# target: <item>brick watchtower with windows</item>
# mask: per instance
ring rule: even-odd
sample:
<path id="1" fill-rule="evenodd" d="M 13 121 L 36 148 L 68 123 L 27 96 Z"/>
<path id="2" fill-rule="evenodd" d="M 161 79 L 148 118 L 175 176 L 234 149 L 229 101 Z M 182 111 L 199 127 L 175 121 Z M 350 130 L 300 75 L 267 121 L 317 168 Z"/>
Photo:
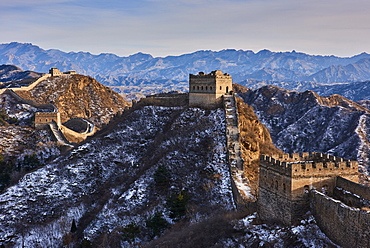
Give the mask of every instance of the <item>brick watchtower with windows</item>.
<path id="1" fill-rule="evenodd" d="M 295 154 L 283 154 L 270 157 L 261 154 L 260 169 L 259 188 L 257 206 L 260 217 L 264 220 L 273 220 L 288 225 L 295 224 L 309 209 L 309 190 L 314 189 L 331 196 L 336 185 L 336 180 L 337 176 L 347 179 L 354 182 L 358 182 L 358 162 L 352 161 L 326 154 L 318 153 L 297 153 Z"/>
<path id="2" fill-rule="evenodd" d="M 232 90 L 232 78 L 230 75 L 219 70 L 217 70 L 207 74 L 200 72 L 196 75 L 190 74 L 189 77 L 189 106 L 216 106 L 220 104 L 222 99 L 222 95 L 229 94 Z"/>

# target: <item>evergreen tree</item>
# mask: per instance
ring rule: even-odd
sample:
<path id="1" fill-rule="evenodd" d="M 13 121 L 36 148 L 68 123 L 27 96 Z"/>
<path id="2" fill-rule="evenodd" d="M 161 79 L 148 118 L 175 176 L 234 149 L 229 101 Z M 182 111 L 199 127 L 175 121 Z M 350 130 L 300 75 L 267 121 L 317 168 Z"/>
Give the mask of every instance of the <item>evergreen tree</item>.
<path id="1" fill-rule="evenodd" d="M 71 232 L 74 233 L 76 232 L 77 228 L 76 224 L 75 219 L 73 219 L 71 227 Z"/>
<path id="2" fill-rule="evenodd" d="M 154 174 L 154 180 L 157 186 L 161 187 L 165 187 L 169 184 L 170 180 L 170 174 L 166 166 L 162 164 L 160 164 Z"/>
<path id="3" fill-rule="evenodd" d="M 92 245 L 91 241 L 86 238 L 84 238 L 81 243 L 80 248 L 91 248 L 92 246 Z"/>
<path id="4" fill-rule="evenodd" d="M 30 171 L 37 168 L 41 166 L 41 163 L 37 157 L 36 153 L 31 154 L 33 155 L 25 155 L 25 156 L 21 164 L 21 167 L 25 168 L 26 171 Z"/>
<path id="5" fill-rule="evenodd" d="M 189 197 L 188 196 L 184 191 L 181 191 L 177 194 L 171 194 L 171 195 L 167 201 L 167 205 L 169 209 L 170 213 L 169 217 L 175 220 L 176 221 L 178 221 L 186 215 L 186 205 L 188 201 Z"/>
<path id="6" fill-rule="evenodd" d="M 132 241 L 137 237 L 140 232 L 140 230 L 139 226 L 134 223 L 130 223 L 130 224 L 124 227 L 123 230 L 123 237 L 125 241 Z"/>
<path id="7" fill-rule="evenodd" d="M 150 232 L 150 236 L 153 238 L 158 235 L 162 233 L 168 226 L 168 222 L 164 219 L 162 213 L 158 212 L 156 212 L 153 217 L 152 217 L 146 221 L 146 227 L 148 227 Z"/>

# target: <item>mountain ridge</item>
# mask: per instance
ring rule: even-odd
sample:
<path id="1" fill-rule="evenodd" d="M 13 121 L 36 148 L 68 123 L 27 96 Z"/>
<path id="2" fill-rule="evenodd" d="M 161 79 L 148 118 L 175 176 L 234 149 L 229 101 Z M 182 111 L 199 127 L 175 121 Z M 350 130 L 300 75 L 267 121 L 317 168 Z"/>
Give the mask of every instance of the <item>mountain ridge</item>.
<path id="1" fill-rule="evenodd" d="M 361 172 L 369 174 L 370 162 L 368 155 L 370 150 L 369 136 L 370 132 L 370 111 L 367 107 L 367 102 L 359 103 L 354 102 L 340 95 L 333 95 L 326 97 L 322 97 L 312 91 L 298 92 L 284 89 L 272 85 L 264 86 L 258 89 L 248 89 L 241 86 L 236 87 L 238 94 L 245 102 L 253 107 L 257 116 L 261 121 L 269 130 L 274 143 L 279 149 L 289 153 L 317 151 L 359 161 L 359 167 Z"/>
<path id="2" fill-rule="evenodd" d="M 241 81 L 256 73 L 260 70 L 268 69 L 272 70 L 268 75 L 273 79 L 278 79 L 277 74 L 280 69 L 281 79 L 288 80 L 302 81 L 306 80 L 312 75 L 333 65 L 342 66 L 357 63 L 364 59 L 369 59 L 370 55 L 365 53 L 343 58 L 335 56 L 311 55 L 294 51 L 290 52 L 272 52 L 268 50 L 262 50 L 256 53 L 250 50 L 243 50 L 227 49 L 218 51 L 202 50 L 177 56 L 155 57 L 149 54 L 145 54 L 140 52 L 126 57 L 122 57 L 109 53 L 103 53 L 96 55 L 86 52 L 71 52 L 67 53 L 56 49 L 45 50 L 35 45 L 28 43 L 23 43 L 11 42 L 13 43 L 0 44 L 0 63 L 9 64 L 14 64 L 28 70 L 44 71 L 52 66 L 58 67 L 62 70 L 68 70 L 73 69 L 80 73 L 96 77 L 98 75 L 103 76 L 106 74 L 113 76 L 128 76 L 152 79 L 171 79 L 180 81 L 187 80 L 188 73 L 193 73 L 200 70 L 211 71 L 217 69 L 224 70 L 233 75 L 235 82 Z M 109 85 L 111 81 L 107 78 L 102 83 Z M 319 76 L 317 77 L 313 80 L 319 80 Z M 264 78 L 257 78 L 255 79 L 261 80 Z"/>

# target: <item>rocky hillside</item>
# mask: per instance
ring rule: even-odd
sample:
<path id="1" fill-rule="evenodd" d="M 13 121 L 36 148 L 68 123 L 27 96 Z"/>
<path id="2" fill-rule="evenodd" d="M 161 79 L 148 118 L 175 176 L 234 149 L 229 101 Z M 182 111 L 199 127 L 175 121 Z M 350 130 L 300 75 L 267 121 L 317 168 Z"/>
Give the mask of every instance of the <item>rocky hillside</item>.
<path id="1" fill-rule="evenodd" d="M 235 205 L 230 181 L 231 177 L 226 157 L 225 116 L 223 109 L 205 110 L 194 108 L 174 108 L 147 106 L 140 109 L 128 111 L 100 133 L 94 140 L 89 141 L 41 168 L 24 176 L 17 185 L 9 188 L 0 196 L 0 244 L 13 247 L 49 247 L 89 245 L 93 247 L 132 247 L 145 245 L 149 247 L 175 247 L 181 243 L 185 247 L 234 247 L 240 245 L 251 246 L 261 244 L 280 244 L 304 247 L 332 245 L 330 241 L 323 235 L 311 218 L 297 227 L 281 227 L 274 225 L 261 225 L 255 222 L 256 216 L 252 215 L 245 218 L 246 213 L 235 212 Z M 263 133 L 256 133 L 267 143 L 268 135 Z M 250 148 L 245 141 L 247 149 L 258 149 L 259 145 Z M 258 123 L 254 131 L 261 130 Z"/>
<path id="2" fill-rule="evenodd" d="M 46 109 L 39 109 L 33 106 L 19 102 L 13 95 L 6 92 L 0 95 L 0 192 L 7 186 L 15 184 L 22 175 L 43 165 L 60 154 L 60 148 L 53 136 L 48 130 L 36 130 L 33 128 L 34 114 L 37 112 L 42 112 Z M 40 83 L 39 85 L 28 92 L 16 92 L 24 98 L 31 99 L 39 103 L 52 103 L 57 106 L 61 114 L 62 121 L 66 121 L 76 117 L 83 117 L 90 120 L 99 128 L 109 122 L 117 113 L 122 111 L 128 104 L 119 95 L 108 88 L 102 85 L 92 78 L 80 75 L 72 75 L 64 77 L 52 77 Z"/>
<path id="3" fill-rule="evenodd" d="M 254 112 L 253 107 L 244 103 L 242 99 L 237 97 L 238 116 L 240 135 L 239 141 L 241 146 L 244 174 L 243 176 L 245 179 L 244 183 L 250 187 L 251 193 L 256 200 L 257 196 L 259 170 L 259 166 L 260 154 L 270 155 L 282 153 L 283 152 L 276 148 L 272 142 L 271 136 L 267 128 L 260 122 L 258 118 Z"/>
<path id="4" fill-rule="evenodd" d="M 83 236 L 100 245 L 103 239 L 107 242 L 123 242 L 130 226 L 139 230 L 129 241 L 136 242 L 136 236 L 142 241 L 148 241 L 179 220 L 186 218 L 193 221 L 199 220 L 216 213 L 235 209 L 231 188 L 229 171 L 226 163 L 224 127 L 224 116 L 222 110 L 208 111 L 197 109 L 190 109 L 151 107 L 145 107 L 122 117 L 117 126 L 104 133 L 94 140 L 85 144 L 38 170 L 25 176 L 17 185 L 8 189 L 0 198 L 0 243 L 8 242 L 17 246 L 24 242 L 31 247 L 39 244 L 44 247 L 52 245 L 60 246 L 64 242 L 82 242 Z M 70 235 L 72 220 L 76 221 L 77 229 Z M 164 223 L 157 223 L 158 219 Z"/>
<path id="5" fill-rule="evenodd" d="M 266 86 L 256 90 L 247 89 L 240 87 L 236 87 L 239 96 L 243 98 L 244 102 L 252 106 L 261 122 L 266 125 L 270 132 L 275 145 L 285 152 L 317 151 L 331 154 L 354 160 L 358 160 L 360 167 L 363 172 L 368 173 L 370 164 L 368 155 L 370 151 L 370 110 L 355 102 L 349 100 L 339 95 L 334 95 L 327 97 L 321 97 L 314 92 L 310 91 L 301 92 L 291 91 L 273 86 Z"/>
<path id="6" fill-rule="evenodd" d="M 108 123 L 111 118 L 118 112 L 122 112 L 125 107 L 130 106 L 120 95 L 109 88 L 101 84 L 94 79 L 93 78 L 81 75 L 68 75 L 70 76 L 56 77 L 51 77 L 39 83 L 36 87 L 29 91 L 17 92 L 17 93 L 24 98 L 31 99 L 39 103 L 51 103 L 55 105 L 60 113 L 62 122 L 64 122 L 72 118 L 79 117 L 88 119 L 100 128 L 104 124 Z"/>

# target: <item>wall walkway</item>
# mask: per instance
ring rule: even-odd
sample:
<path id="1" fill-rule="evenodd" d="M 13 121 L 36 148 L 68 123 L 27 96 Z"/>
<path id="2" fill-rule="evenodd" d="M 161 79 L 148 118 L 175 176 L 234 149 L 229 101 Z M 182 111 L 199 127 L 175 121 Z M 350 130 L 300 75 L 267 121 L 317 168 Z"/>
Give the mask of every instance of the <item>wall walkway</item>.
<path id="1" fill-rule="evenodd" d="M 8 89 L 15 91 L 27 91 L 31 90 L 36 86 L 42 81 L 43 81 L 49 77 L 51 77 L 51 74 L 44 74 L 43 76 L 39 78 L 34 82 L 27 86 L 20 87 L 6 88 L 0 89 L 0 95 L 2 94 Z"/>
<path id="2" fill-rule="evenodd" d="M 12 89 L 6 89 L 5 92 L 8 93 L 18 101 L 22 103 L 30 105 L 36 108 L 43 109 L 47 109 L 53 112 L 58 112 L 58 110 L 56 106 L 52 104 L 41 104 L 34 101 L 30 99 L 26 99 L 21 97 Z"/>
<path id="3" fill-rule="evenodd" d="M 65 137 L 61 130 L 55 122 L 52 122 L 48 124 L 48 125 L 55 139 L 60 145 L 65 146 L 69 146 L 73 147 L 70 143 Z"/>
<path id="4" fill-rule="evenodd" d="M 238 117 L 238 113 L 236 101 L 234 95 L 223 95 L 223 104 L 225 112 L 226 120 L 226 130 L 227 146 L 228 160 L 230 168 L 232 188 L 236 206 L 241 209 L 246 209 L 255 211 L 255 202 L 251 202 L 255 200 L 250 191 L 247 180 L 243 176 L 244 173 L 243 168 L 243 160 L 241 156 L 241 149 L 239 141 L 240 131 L 239 133 Z"/>
<path id="5" fill-rule="evenodd" d="M 315 190 L 311 190 L 310 195 L 310 205 L 312 213 L 316 220 L 317 224 L 324 233 L 334 242 L 343 247 L 349 247 L 366 248 L 370 247 L 370 231 L 369 227 L 370 219 L 370 211 L 362 210 L 358 208 L 353 208 L 348 206 L 343 203 Z"/>

